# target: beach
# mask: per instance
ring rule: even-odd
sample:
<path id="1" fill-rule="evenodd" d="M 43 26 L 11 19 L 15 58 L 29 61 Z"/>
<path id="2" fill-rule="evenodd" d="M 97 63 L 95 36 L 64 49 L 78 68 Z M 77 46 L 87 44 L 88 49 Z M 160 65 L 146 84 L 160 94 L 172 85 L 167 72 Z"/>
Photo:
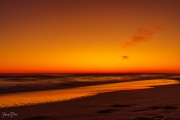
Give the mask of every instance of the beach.
<path id="1" fill-rule="evenodd" d="M 180 37 L 179 33 L 180 29 L 180 0 L 0 0 L 0 84 L 0 120 L 180 120 Z"/>
<path id="2" fill-rule="evenodd" d="M 10 113 L 12 114 L 11 118 L 2 115 L 3 119 L 24 120 L 102 120 L 159 120 L 180 120 L 180 98 L 179 94 L 180 90 L 180 84 L 175 84 L 173 85 L 167 85 L 152 87 L 152 88 L 133 90 L 124 90 L 111 92 L 101 93 L 96 95 L 59 102 L 41 104 L 24 106 L 4 108 L 0 108 L 0 112 L 3 113 L 3 112 L 7 114 Z"/>

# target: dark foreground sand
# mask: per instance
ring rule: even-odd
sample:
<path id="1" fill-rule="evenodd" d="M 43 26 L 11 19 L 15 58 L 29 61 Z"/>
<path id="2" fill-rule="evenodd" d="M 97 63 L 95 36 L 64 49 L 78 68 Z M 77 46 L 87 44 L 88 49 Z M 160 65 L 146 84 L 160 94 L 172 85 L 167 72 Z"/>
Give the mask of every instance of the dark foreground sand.
<path id="1" fill-rule="evenodd" d="M 0 112 L 11 113 L 9 112 L 14 112 L 19 115 L 12 118 L 4 117 L 4 120 L 8 119 L 15 120 L 180 120 L 180 84 L 176 84 L 178 85 L 173 85 L 161 86 L 154 88 L 141 90 L 125 91 L 120 91 L 100 94 L 98 95 L 84 98 L 61 102 L 57 103 L 53 103 L 37 105 L 28 106 L 11 108 L 6 108 L 0 109 Z"/>

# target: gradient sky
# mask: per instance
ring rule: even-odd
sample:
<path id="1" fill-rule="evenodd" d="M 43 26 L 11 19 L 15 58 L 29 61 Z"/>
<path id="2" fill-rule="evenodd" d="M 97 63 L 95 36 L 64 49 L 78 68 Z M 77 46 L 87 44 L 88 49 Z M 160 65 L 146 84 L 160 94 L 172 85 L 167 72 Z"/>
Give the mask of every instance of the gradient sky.
<path id="1" fill-rule="evenodd" d="M 180 0 L 0 0 L 0 72 L 3 73 L 49 72 L 70 73 L 88 73 L 90 72 L 95 73 L 132 72 L 180 72 L 180 6 Z"/>

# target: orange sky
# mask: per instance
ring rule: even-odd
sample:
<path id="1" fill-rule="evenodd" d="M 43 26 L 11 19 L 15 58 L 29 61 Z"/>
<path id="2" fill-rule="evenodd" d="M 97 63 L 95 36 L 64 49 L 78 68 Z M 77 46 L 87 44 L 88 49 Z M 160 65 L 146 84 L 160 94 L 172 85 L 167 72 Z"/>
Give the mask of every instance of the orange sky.
<path id="1" fill-rule="evenodd" d="M 179 33 L 180 29 L 180 16 L 179 12 L 180 0 L 1 0 L 0 5 L 0 73 L 15 73 L 48 72 L 71 73 L 100 73 L 107 72 L 111 73 L 132 72 L 180 72 L 180 37 Z M 134 36 L 144 37 L 137 42 L 134 42 L 132 46 L 126 48 L 122 47 L 127 43 L 132 42 Z M 152 30 L 163 23 L 163 27 L 159 30 L 155 31 L 152 35 L 148 36 L 147 32 Z M 147 31 L 142 33 L 143 35 L 137 31 L 142 30 Z M 148 40 L 143 41 L 144 38 Z M 127 56 L 125 59 L 122 57 Z"/>

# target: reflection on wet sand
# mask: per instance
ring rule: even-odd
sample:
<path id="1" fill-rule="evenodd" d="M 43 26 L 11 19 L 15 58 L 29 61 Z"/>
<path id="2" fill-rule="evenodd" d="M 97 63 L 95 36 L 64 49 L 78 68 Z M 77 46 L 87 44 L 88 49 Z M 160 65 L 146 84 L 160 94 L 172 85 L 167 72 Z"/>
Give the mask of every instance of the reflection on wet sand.
<path id="1" fill-rule="evenodd" d="M 43 103 L 60 101 L 73 99 L 76 98 L 82 97 L 95 95 L 100 93 L 116 91 L 121 90 L 130 90 L 143 89 L 150 88 L 154 86 L 167 85 L 174 84 L 178 84 L 179 82 L 175 80 L 159 79 L 155 79 L 157 80 L 145 80 L 128 82 L 116 83 L 111 84 L 99 85 L 83 87 L 74 88 L 57 90 L 38 91 L 34 92 L 30 92 L 18 93 L 2 95 L 0 97 L 0 108 L 5 107 L 20 106 L 32 104 L 38 104 Z"/>

